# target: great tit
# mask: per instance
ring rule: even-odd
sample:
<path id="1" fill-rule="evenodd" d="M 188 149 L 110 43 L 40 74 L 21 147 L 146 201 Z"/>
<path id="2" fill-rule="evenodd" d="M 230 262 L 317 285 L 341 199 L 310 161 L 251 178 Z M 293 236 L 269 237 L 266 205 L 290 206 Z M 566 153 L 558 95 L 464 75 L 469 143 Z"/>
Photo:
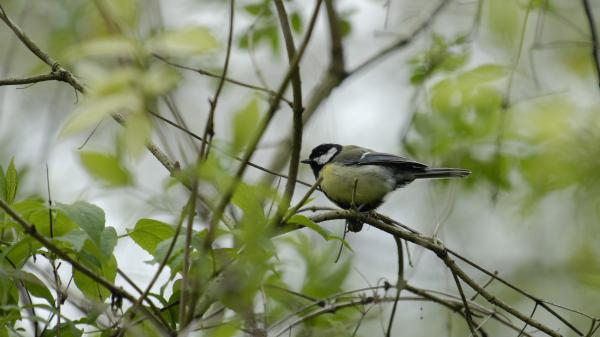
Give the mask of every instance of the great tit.
<path id="1" fill-rule="evenodd" d="M 470 174 L 470 170 L 455 168 L 431 168 L 426 165 L 407 158 L 385 153 L 378 152 L 352 145 L 326 144 L 319 145 L 313 149 L 308 159 L 300 161 L 310 166 L 317 180 L 321 177 L 320 188 L 329 199 L 343 209 L 355 209 L 361 212 L 367 212 L 375 209 L 382 204 L 387 194 L 412 182 L 416 179 L 429 178 L 454 178 L 465 177 Z M 356 221 L 348 221 L 348 230 L 358 233 L 362 228 L 362 222 Z"/>

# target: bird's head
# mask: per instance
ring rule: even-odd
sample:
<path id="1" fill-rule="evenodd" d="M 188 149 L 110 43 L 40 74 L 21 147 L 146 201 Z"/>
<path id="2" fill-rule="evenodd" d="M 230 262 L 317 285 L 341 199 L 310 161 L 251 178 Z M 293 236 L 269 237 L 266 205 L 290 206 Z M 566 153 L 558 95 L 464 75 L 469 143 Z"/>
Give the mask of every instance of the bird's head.
<path id="1" fill-rule="evenodd" d="M 310 165 L 316 178 L 319 174 L 319 173 L 323 166 L 332 161 L 334 157 L 342 151 L 342 146 L 338 144 L 327 143 L 319 145 L 312 150 L 309 159 L 302 160 L 301 163 L 308 164 Z"/>

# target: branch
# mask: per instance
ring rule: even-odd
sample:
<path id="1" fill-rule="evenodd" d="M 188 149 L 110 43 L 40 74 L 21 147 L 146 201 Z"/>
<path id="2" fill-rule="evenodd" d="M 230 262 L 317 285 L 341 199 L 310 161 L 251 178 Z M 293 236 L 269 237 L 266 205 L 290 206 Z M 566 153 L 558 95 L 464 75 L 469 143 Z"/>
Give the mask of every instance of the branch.
<path id="1" fill-rule="evenodd" d="M 467 300 L 461 285 L 460 281 L 457 276 L 456 273 L 452 272 L 453 277 L 457 288 L 464 306 L 465 312 L 465 319 L 466 321 L 472 337 L 477 337 L 475 326 L 471 315 L 471 311 L 468 304 Z"/>
<path id="2" fill-rule="evenodd" d="M 586 17 L 591 35 L 592 45 L 592 52 L 598 83 L 600 86 L 600 52 L 598 44 L 598 39 L 596 25 L 593 14 L 593 11 L 589 2 L 589 0 L 582 0 L 583 5 Z"/>
<path id="3" fill-rule="evenodd" d="M 201 137 L 184 127 L 179 125 L 174 122 L 169 120 L 154 112 L 149 112 L 154 116 L 160 120 L 174 127 L 187 134 L 193 138 L 198 140 L 202 142 L 206 141 Z M 281 178 L 288 179 L 288 175 L 281 174 L 263 167 L 248 160 L 248 166 L 255 168 L 264 172 Z M 238 161 L 243 161 L 242 158 L 231 154 L 226 150 L 220 148 L 214 144 L 210 144 L 210 147 Z M 300 180 L 296 180 L 296 182 L 305 186 L 310 187 L 313 186 L 306 182 Z"/>
<path id="4" fill-rule="evenodd" d="M 346 79 L 367 68 L 386 56 L 407 46 L 430 25 L 438 14 L 451 1 L 447 0 L 443 0 L 434 10 L 429 18 L 420 25 L 406 37 L 395 42 L 363 62 L 351 71 L 347 71 L 344 67 L 344 56 L 339 29 L 339 22 L 333 6 L 327 7 L 330 27 L 331 51 L 331 59 L 327 70 L 324 76 L 312 90 L 307 102 L 303 116 L 303 124 L 307 124 L 317 110 L 320 106 L 322 102 L 330 96 L 334 89 L 341 85 Z M 281 146 L 274 156 L 272 162 L 268 167 L 273 171 L 277 172 L 281 171 L 287 162 L 289 152 L 287 146 Z M 261 181 L 269 186 L 272 182 L 274 177 L 267 176 Z M 289 139 L 281 143 L 286 144 L 292 141 Z"/>
<path id="5" fill-rule="evenodd" d="M 210 109 L 203 136 L 206 142 L 202 142 L 199 155 L 199 159 L 208 157 L 210 147 L 207 148 L 207 144 L 210 145 L 214 136 L 214 114 L 216 110 L 217 104 L 224 85 L 229 66 L 232 45 L 235 7 L 235 0 L 230 0 L 229 30 L 223 71 L 220 77 L 217 89 L 213 98 L 210 102 Z"/>
<path id="6" fill-rule="evenodd" d="M 47 249 L 63 260 L 67 262 L 74 268 L 111 292 L 115 296 L 125 298 L 132 303 L 136 303 L 136 298 L 121 288 L 116 286 L 112 283 L 77 261 L 62 250 L 40 233 L 37 230 L 34 225 L 29 223 L 11 208 L 4 200 L 0 199 L 0 207 L 17 223 L 23 228 L 24 232 L 28 234 L 43 245 Z M 139 309 L 142 314 L 148 318 L 163 335 L 169 335 L 170 333 L 169 328 L 162 325 L 156 317 L 144 307 L 140 307 Z"/>
<path id="7" fill-rule="evenodd" d="M 282 199 L 279 204 L 276 213 L 271 222 L 273 224 L 278 224 L 289 207 L 294 191 L 299 168 L 300 153 L 302 142 L 302 133 L 303 129 L 302 116 L 303 111 L 302 92 L 302 86 L 299 67 L 297 63 L 293 65 L 294 58 L 296 57 L 296 49 L 294 44 L 293 37 L 286 10 L 282 0 L 274 0 L 285 42 L 288 59 L 292 71 L 290 80 L 292 85 L 293 101 L 292 109 L 293 113 L 293 127 L 290 159 L 288 173 L 288 177 Z"/>
<path id="8" fill-rule="evenodd" d="M 429 27 L 437 16 L 450 2 L 450 0 L 442 0 L 434 9 L 427 20 L 423 22 L 408 36 L 398 40 L 378 52 L 364 61 L 355 68 L 349 72 L 348 76 L 350 76 L 357 72 L 361 71 L 367 68 L 394 52 L 410 44 L 418 35 Z"/>
<path id="9" fill-rule="evenodd" d="M 255 132 L 249 143 L 242 159 L 242 163 L 238 168 L 229 187 L 224 192 L 217 206 L 209 225 L 207 236 L 207 241 L 211 242 L 217 225 L 221 218 L 225 209 L 232 197 L 245 171 L 246 167 L 266 129 L 278 108 L 279 103 L 290 81 L 294 69 L 299 63 L 310 40 L 318 15 L 321 4 L 323 0 L 317 0 L 306 34 L 302 43 L 282 82 L 279 87 L 276 95 L 273 99 L 264 117 L 259 124 L 258 128 Z"/>
<path id="10" fill-rule="evenodd" d="M 57 72 L 50 72 L 52 73 L 23 78 L 12 78 L 0 79 L 0 86 L 15 85 L 33 84 L 41 82 L 50 81 L 63 81 L 63 77 L 62 79 Z"/>
<path id="11" fill-rule="evenodd" d="M 398 273 L 396 285 L 396 299 L 393 306 L 387 330 L 386 337 L 391 337 L 391 329 L 392 331 L 394 317 L 397 309 L 397 305 L 399 300 L 401 291 L 404 286 L 405 282 L 404 275 L 404 263 L 402 243 L 401 239 L 394 235 L 395 244 L 396 243 L 398 259 Z"/>
<path id="12" fill-rule="evenodd" d="M 361 221 L 388 233 L 406 240 L 425 248 L 435 253 L 448 267 L 452 271 L 462 280 L 489 302 L 501 308 L 520 320 L 550 336 L 557 337 L 563 336 L 544 324 L 528 317 L 496 297 L 480 286 L 461 269 L 456 264 L 449 256 L 450 251 L 438 243 L 437 240 L 415 233 L 404 230 L 397 226 L 380 220 L 370 215 L 343 210 L 331 212 L 323 213 L 310 217 L 315 222 L 320 222 L 337 219 L 357 219 Z M 569 323 L 569 327 L 579 335 L 584 335 L 573 326 Z M 564 318 L 552 311 L 548 311 L 562 321 L 566 321 Z M 485 273 L 491 276 L 493 275 L 490 271 Z M 484 268 L 478 267 L 480 270 Z M 517 288 L 513 286 L 510 288 Z"/>
<path id="13" fill-rule="evenodd" d="M 162 56 L 157 54 L 153 54 L 154 57 L 163 62 L 173 67 L 181 69 L 195 72 L 201 75 L 219 79 L 222 76 L 200 68 L 195 68 L 179 64 L 169 60 Z M 267 88 L 262 87 L 255 85 L 243 82 L 229 77 L 224 77 L 225 81 L 229 83 L 233 84 L 250 89 L 263 92 L 273 97 L 277 94 L 276 92 Z M 288 99 L 282 96 L 281 100 L 292 106 L 293 103 Z"/>

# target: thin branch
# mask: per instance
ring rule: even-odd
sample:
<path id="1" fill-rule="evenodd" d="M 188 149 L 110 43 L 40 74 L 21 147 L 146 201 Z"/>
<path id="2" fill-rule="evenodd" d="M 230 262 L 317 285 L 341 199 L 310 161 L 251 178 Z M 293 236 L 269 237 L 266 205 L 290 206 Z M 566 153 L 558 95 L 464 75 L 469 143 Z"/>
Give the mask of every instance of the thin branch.
<path id="1" fill-rule="evenodd" d="M 403 230 L 393 224 L 387 223 L 369 215 L 344 210 L 324 213 L 319 214 L 311 217 L 311 220 L 318 222 L 337 219 L 345 219 L 356 218 L 390 234 L 397 236 L 405 240 L 409 241 L 435 253 L 449 267 L 451 271 L 455 272 L 459 278 L 469 285 L 472 289 L 481 294 L 488 302 L 501 308 L 520 320 L 553 337 L 560 337 L 561 335 L 554 330 L 542 323 L 528 317 L 496 297 L 480 286 L 461 269 L 456 264 L 448 255 L 451 251 L 440 245 L 437 241 L 423 235 Z M 571 324 L 569 327 L 579 335 L 584 335 Z M 555 313 L 552 314 L 564 322 L 565 318 Z M 490 272 L 485 273 L 491 276 L 494 274 Z M 478 266 L 480 270 L 484 269 Z M 517 288 L 512 285 L 511 288 Z"/>
<path id="2" fill-rule="evenodd" d="M 180 328 L 187 326 L 193 315 L 193 306 L 188 308 L 187 304 L 190 299 L 189 297 L 190 281 L 189 277 L 191 262 L 191 252 L 192 248 L 191 245 L 193 233 L 193 225 L 195 216 L 197 189 L 198 191 L 198 179 L 194 178 L 191 190 L 191 195 L 187 209 L 188 213 L 186 228 L 183 263 L 181 287 L 179 314 L 179 324 Z"/>
<path id="3" fill-rule="evenodd" d="M 278 206 L 277 211 L 271 222 L 274 225 L 278 225 L 288 208 L 290 204 L 295 188 L 299 167 L 300 153 L 302 142 L 303 126 L 302 119 L 303 107 L 302 86 L 300 72 L 298 64 L 293 66 L 290 80 L 292 88 L 293 98 L 292 113 L 293 111 L 293 127 L 289 166 L 288 171 L 288 177 L 282 198 Z M 291 67 L 296 55 L 296 50 L 290 25 L 288 16 L 284 5 L 283 0 L 274 0 L 285 42 L 288 59 Z"/>
<path id="4" fill-rule="evenodd" d="M 340 65 L 345 64 L 339 29 L 330 29 L 330 37 L 332 46 L 330 63 L 324 76 L 312 90 L 308 98 L 303 115 L 303 124 L 307 124 L 313 116 L 322 103 L 330 96 L 334 89 L 341 85 L 346 79 L 359 72 L 364 70 L 386 56 L 407 46 L 431 24 L 439 13 L 451 0 L 443 0 L 435 9 L 427 20 L 420 25 L 406 37 L 395 42 L 369 58 L 352 70 L 348 71 Z M 289 152 L 287 146 L 281 146 L 273 157 L 271 164 L 267 166 L 273 171 L 277 172 L 281 171 L 287 162 Z M 271 185 L 273 177 L 269 176 L 265 176 L 262 181 L 264 184 Z M 330 28 L 334 22 L 339 24 L 339 20 L 331 20 L 335 17 L 330 16 Z M 281 143 L 286 145 L 291 141 L 289 139 Z"/>
<path id="5" fill-rule="evenodd" d="M 297 53 L 277 91 L 277 95 L 273 99 L 264 117 L 260 122 L 257 129 L 252 137 L 242 158 L 242 163 L 238 168 L 229 187 L 224 192 L 217 206 L 210 222 L 206 241 L 211 242 L 217 225 L 221 218 L 225 209 L 229 203 L 237 187 L 260 140 L 278 108 L 282 96 L 289 84 L 294 69 L 299 63 L 310 40 L 320 10 L 321 4 L 323 0 L 317 0 L 308 28 L 303 41 Z"/>
<path id="6" fill-rule="evenodd" d="M 149 112 L 154 116 L 160 120 L 174 127 L 187 134 L 193 138 L 202 142 L 205 142 L 205 140 L 185 127 L 181 126 L 174 122 L 169 120 L 154 112 Z M 287 175 L 281 174 L 263 167 L 248 160 L 248 166 L 255 168 L 264 172 L 281 178 L 288 179 Z M 238 161 L 242 161 L 244 160 L 240 157 L 230 154 L 229 151 L 222 149 L 217 146 L 213 144 L 210 144 L 211 148 L 212 148 Z M 300 180 L 296 180 L 296 182 L 308 187 L 312 186 L 311 184 Z"/>
<path id="7" fill-rule="evenodd" d="M 449 0 L 442 0 L 434 9 L 427 19 L 423 22 L 408 36 L 400 39 L 379 51 L 374 55 L 365 60 L 349 72 L 349 76 L 355 73 L 363 70 L 371 66 L 392 53 L 408 45 L 423 31 L 429 27 L 437 16 L 451 1 Z"/>
<path id="8" fill-rule="evenodd" d="M 0 19 L 6 23 L 6 24 L 25 45 L 31 52 L 35 54 L 38 58 L 51 67 L 52 73 L 56 73 L 59 78 L 57 80 L 68 82 L 70 84 L 77 90 L 81 92 L 84 92 L 83 86 L 70 72 L 66 70 L 56 61 L 46 53 L 39 48 L 36 43 L 31 40 L 7 15 L 1 4 L 0 6 Z"/>
<path id="9" fill-rule="evenodd" d="M 317 180 L 310 188 L 302 198 L 295 206 L 291 208 L 289 212 L 280 223 L 285 224 L 292 216 L 298 212 L 298 211 L 304 204 L 312 194 L 319 186 L 320 182 L 322 181 L 322 177 L 319 177 Z"/>
<path id="10" fill-rule="evenodd" d="M 457 275 L 451 270 L 457 288 L 464 306 L 465 312 L 465 319 L 469 328 L 471 334 L 470 337 L 477 337 L 477 335 L 474 323 L 472 318 L 471 311 L 468 304 L 466 297 L 463 290 L 459 279 Z"/>
<path id="11" fill-rule="evenodd" d="M 200 68 L 196 68 L 183 65 L 173 62 L 162 56 L 157 54 L 153 54 L 154 57 L 163 62 L 173 67 L 181 69 L 195 72 L 201 75 L 219 79 L 222 76 Z M 276 96 L 276 92 L 270 89 L 247 83 L 229 77 L 225 77 L 226 82 L 257 91 L 263 92 L 273 97 Z M 285 102 L 290 106 L 294 103 L 288 99 L 282 96 L 281 100 Z"/>
<path id="12" fill-rule="evenodd" d="M 24 232 L 28 234 L 43 245 L 47 249 L 63 260 L 69 263 L 74 268 L 111 292 L 114 296 L 118 296 L 126 299 L 132 303 L 136 303 L 136 298 L 121 288 L 116 286 L 111 282 L 75 260 L 40 233 L 37 230 L 34 225 L 30 224 L 11 208 L 5 201 L 0 199 L 0 207 L 17 223 L 23 228 Z M 139 309 L 142 314 L 146 316 L 163 335 L 169 335 L 170 333 L 169 328 L 162 325 L 156 317 L 144 307 L 140 307 Z"/>
<path id="13" fill-rule="evenodd" d="M 403 253 L 402 240 L 396 236 L 393 236 L 396 244 L 398 260 L 398 273 L 396 285 L 396 298 L 391 312 L 388 326 L 387 330 L 386 337 L 391 337 L 392 335 L 391 333 L 394 319 L 400 297 L 401 290 L 403 289 L 405 283 L 404 274 L 404 260 Z"/>
<path id="14" fill-rule="evenodd" d="M 52 73 L 23 78 L 12 78 L 0 79 L 0 86 L 16 85 L 33 84 L 46 81 L 65 81 L 57 72 L 50 72 Z"/>
<path id="15" fill-rule="evenodd" d="M 596 23 L 593 14 L 593 10 L 588 0 L 582 0 L 583 5 L 591 36 L 592 46 L 592 54 L 594 62 L 598 83 L 600 87 L 600 52 L 598 42 L 598 36 L 597 32 Z"/>
<path id="16" fill-rule="evenodd" d="M 231 53 L 233 36 L 235 5 L 235 0 L 230 0 L 229 29 L 226 51 L 225 60 L 223 70 L 219 80 L 218 86 L 213 98 L 209 100 L 210 108 L 203 136 L 206 142 L 202 142 L 199 154 L 199 158 L 204 158 L 208 157 L 210 146 L 208 148 L 206 144 L 210 145 L 214 136 L 214 116 L 220 95 L 222 91 L 228 71 Z"/>

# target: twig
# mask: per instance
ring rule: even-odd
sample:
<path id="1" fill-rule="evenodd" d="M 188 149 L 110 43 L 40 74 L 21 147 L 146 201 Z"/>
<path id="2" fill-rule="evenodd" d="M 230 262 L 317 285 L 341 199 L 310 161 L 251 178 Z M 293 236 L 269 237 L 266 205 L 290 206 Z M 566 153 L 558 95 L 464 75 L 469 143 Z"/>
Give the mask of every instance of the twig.
<path id="1" fill-rule="evenodd" d="M 204 139 L 186 128 L 181 126 L 174 122 L 154 112 L 149 112 L 154 116 L 160 120 L 174 127 L 187 134 L 193 138 L 198 140 L 204 143 Z M 255 168 L 264 172 L 281 178 L 288 179 L 287 175 L 281 174 L 263 167 L 250 161 L 246 164 L 251 167 Z M 214 144 L 210 144 L 211 148 L 212 148 L 238 161 L 244 161 L 241 157 L 230 154 L 227 150 L 222 149 Z M 296 180 L 296 182 L 305 186 L 310 187 L 313 186 L 306 182 L 300 180 Z"/>
<path id="2" fill-rule="evenodd" d="M 226 51 L 224 66 L 216 91 L 213 98 L 209 100 L 210 108 L 203 136 L 206 142 L 202 142 L 199 154 L 199 158 L 204 158 L 208 157 L 210 146 L 208 148 L 206 144 L 210 145 L 214 136 L 214 116 L 220 95 L 222 91 L 228 71 L 231 53 L 233 35 L 235 6 L 235 0 L 230 0 L 229 29 Z"/>
<path id="3" fill-rule="evenodd" d="M 393 323 L 401 291 L 403 288 L 405 283 L 404 276 L 404 260 L 403 253 L 402 240 L 396 236 L 393 236 L 396 244 L 397 249 L 398 263 L 398 275 L 396 285 L 396 296 L 393 307 L 391 312 L 388 326 L 386 334 L 387 337 L 392 337 L 391 330 L 392 332 Z M 466 301 L 465 304 L 466 307 Z"/>
<path id="4" fill-rule="evenodd" d="M 190 321 L 192 315 L 193 317 L 193 307 L 187 307 L 188 300 L 190 300 L 189 295 L 190 281 L 189 277 L 191 262 L 191 246 L 193 231 L 193 225 L 195 216 L 197 189 L 198 191 L 198 179 L 194 178 L 192 185 L 190 198 L 187 210 L 188 212 L 184 250 L 183 264 L 181 285 L 179 315 L 179 324 L 180 328 L 184 328 Z"/>
<path id="5" fill-rule="evenodd" d="M 47 81 L 65 81 L 57 72 L 50 72 L 52 73 L 23 78 L 12 78 L 0 79 L 0 86 L 15 85 L 32 84 Z"/>
<path id="6" fill-rule="evenodd" d="M 252 156 L 260 140 L 278 108 L 279 103 L 290 81 L 294 69 L 299 63 L 310 40 L 320 9 L 321 4 L 323 0 L 317 0 L 308 28 L 303 41 L 290 66 L 284 78 L 277 91 L 277 95 L 273 99 L 264 117 L 259 124 L 257 129 L 250 141 L 245 152 L 241 163 L 233 177 L 233 180 L 228 187 L 223 193 L 217 205 L 210 222 L 207 234 L 207 240 L 211 242 L 217 225 L 220 220 L 227 205 L 231 199 L 248 165 L 248 162 Z"/>
<path id="7" fill-rule="evenodd" d="M 594 62 L 598 83 L 600 87 L 600 52 L 598 44 L 598 37 L 597 33 L 596 24 L 593 14 L 593 10 L 588 0 L 582 0 L 583 5 L 591 36 L 592 46 L 592 54 Z"/>
<path id="8" fill-rule="evenodd" d="M 336 219 L 346 219 L 358 217 L 360 220 L 388 233 L 394 235 L 423 247 L 433 252 L 444 261 L 449 268 L 456 273 L 458 277 L 483 296 L 488 302 L 501 308 L 520 320 L 553 337 L 560 337 L 561 335 L 541 322 L 531 319 L 517 310 L 496 297 L 480 286 L 461 269 L 456 264 L 448 255 L 452 252 L 432 239 L 419 234 L 406 231 L 392 224 L 384 222 L 367 214 L 357 214 L 354 212 L 343 210 L 338 211 L 323 213 L 311 217 L 312 221 L 319 222 Z M 569 323 L 569 327 L 579 335 L 583 336 L 583 334 Z M 564 322 L 564 318 L 554 312 L 553 315 Z M 477 265 L 478 270 L 486 270 Z M 491 276 L 492 272 L 484 272 Z M 511 288 L 519 289 L 511 285 Z M 528 295 L 529 299 L 534 296 Z"/>
<path id="9" fill-rule="evenodd" d="M 472 318 L 471 311 L 468 304 L 466 297 L 463 290 L 459 279 L 456 273 L 451 269 L 452 274 L 457 288 L 464 306 L 465 314 L 465 318 L 471 334 L 469 337 L 477 337 L 475 326 Z"/>
<path id="10" fill-rule="evenodd" d="M 181 69 L 195 72 L 201 75 L 210 77 L 215 78 L 221 78 L 221 75 L 216 74 L 200 68 L 196 68 L 183 65 L 173 62 L 162 56 L 157 54 L 153 54 L 153 57 L 173 67 Z M 229 77 L 225 77 L 225 81 L 229 83 L 233 84 L 250 89 L 263 92 L 273 97 L 276 96 L 276 92 L 267 88 L 262 87 L 255 85 L 243 82 Z M 281 100 L 285 102 L 290 106 L 292 106 L 292 101 L 282 96 Z"/>
<path id="11" fill-rule="evenodd" d="M 174 233 L 173 238 L 170 243 L 168 247 L 164 257 L 160 263 L 157 270 L 154 274 L 148 285 L 144 291 L 140 291 L 141 293 L 140 297 L 136 301 L 133 305 L 131 311 L 135 312 L 138 307 L 140 306 L 143 301 L 147 300 L 147 297 L 155 283 L 167 264 L 170 258 L 174 248 L 177 240 L 178 240 L 185 214 L 188 207 L 185 206 L 179 218 L 177 226 Z M 117 336 L 121 336 L 126 331 L 127 327 L 134 325 L 129 322 L 126 322 L 122 325 L 121 332 L 117 333 Z M 193 194 L 190 195 L 190 200 L 192 199 Z M 167 325 L 166 322 L 163 321 L 163 324 Z M 148 302 L 152 304 L 151 300 L 146 302 Z M 157 316 L 162 318 L 161 314 Z M 188 206 L 190 201 L 188 200 Z"/>
<path id="12" fill-rule="evenodd" d="M 408 36 L 398 40 L 378 52 L 361 63 L 349 72 L 348 77 L 355 73 L 363 70 L 371 66 L 393 52 L 410 44 L 417 35 L 429 27 L 437 16 L 450 2 L 449 0 L 442 0 L 434 9 L 427 19 L 423 22 Z"/>
<path id="13" fill-rule="evenodd" d="M 319 186 L 322 180 L 322 177 L 319 177 L 317 180 L 310 188 L 298 203 L 293 207 L 289 210 L 289 212 L 280 223 L 285 224 L 292 216 L 298 212 L 298 211 L 304 204 L 312 194 Z"/>

